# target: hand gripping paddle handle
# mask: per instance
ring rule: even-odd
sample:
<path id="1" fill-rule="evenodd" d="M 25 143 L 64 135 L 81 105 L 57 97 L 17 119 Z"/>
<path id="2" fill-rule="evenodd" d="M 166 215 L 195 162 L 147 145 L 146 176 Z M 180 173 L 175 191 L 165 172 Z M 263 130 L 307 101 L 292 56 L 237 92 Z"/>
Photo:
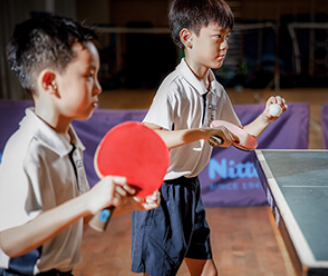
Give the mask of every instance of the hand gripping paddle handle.
<path id="1" fill-rule="evenodd" d="M 215 136 L 213 136 L 209 138 L 208 142 L 212 147 L 216 147 L 220 146 L 223 142 L 223 139 L 221 137 Z"/>
<path id="2" fill-rule="evenodd" d="M 111 217 L 114 210 L 114 207 L 110 207 L 97 212 L 89 222 L 89 226 L 96 230 L 100 232 L 104 232 L 106 229 Z"/>

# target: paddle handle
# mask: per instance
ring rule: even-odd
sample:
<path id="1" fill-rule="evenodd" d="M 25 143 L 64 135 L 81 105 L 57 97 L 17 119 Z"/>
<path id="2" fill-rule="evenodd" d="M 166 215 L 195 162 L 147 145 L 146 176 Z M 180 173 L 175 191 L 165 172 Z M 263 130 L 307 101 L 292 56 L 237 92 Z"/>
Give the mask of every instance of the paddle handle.
<path id="1" fill-rule="evenodd" d="M 110 207 L 102 210 L 95 214 L 91 220 L 89 222 L 89 226 L 96 230 L 100 232 L 104 232 L 106 229 L 114 210 L 114 207 Z"/>
<path id="2" fill-rule="evenodd" d="M 213 136 L 209 138 L 208 142 L 212 147 L 216 147 L 220 146 L 223 142 L 223 139 L 221 137 L 215 136 Z"/>

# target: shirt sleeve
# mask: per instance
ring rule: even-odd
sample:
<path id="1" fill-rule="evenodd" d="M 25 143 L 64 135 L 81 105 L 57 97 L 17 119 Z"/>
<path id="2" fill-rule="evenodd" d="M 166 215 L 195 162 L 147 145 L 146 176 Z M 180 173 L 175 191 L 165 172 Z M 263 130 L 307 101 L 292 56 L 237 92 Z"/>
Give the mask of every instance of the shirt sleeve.
<path id="1" fill-rule="evenodd" d="M 222 95 L 222 107 L 221 120 L 229 121 L 230 122 L 234 124 L 234 125 L 241 126 L 241 123 L 238 117 L 233 108 L 233 106 L 229 97 L 224 89 L 223 88 Z"/>
<path id="2" fill-rule="evenodd" d="M 167 90 L 163 87 L 160 87 L 156 94 L 150 107 L 143 121 L 144 122 L 151 123 L 159 126 L 163 128 L 168 130 L 172 130 L 174 123 L 174 114 L 175 106 L 177 102 L 174 94 L 174 90 L 171 85 Z"/>
<path id="3" fill-rule="evenodd" d="M 4 153 L 3 159 L 0 168 L 0 231 L 21 225 L 36 217 L 42 210 L 39 199 L 40 199 L 33 186 L 32 183 L 33 176 L 24 169 L 24 162 L 23 153 L 19 156 L 16 151 L 14 152 L 10 149 Z M 37 173 L 39 166 L 37 165 L 34 169 Z M 7 147 L 12 147 L 13 143 L 9 143 Z"/>

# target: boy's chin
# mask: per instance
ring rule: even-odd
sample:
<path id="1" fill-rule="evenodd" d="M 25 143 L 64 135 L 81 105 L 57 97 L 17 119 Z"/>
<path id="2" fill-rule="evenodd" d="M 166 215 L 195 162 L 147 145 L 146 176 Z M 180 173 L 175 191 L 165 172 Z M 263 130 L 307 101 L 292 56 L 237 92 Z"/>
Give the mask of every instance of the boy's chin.
<path id="1" fill-rule="evenodd" d="M 210 68 L 214 69 L 218 69 L 222 67 L 223 63 L 224 62 L 221 62 L 214 64 L 214 66 Z"/>
<path id="2" fill-rule="evenodd" d="M 92 115 L 94 111 L 95 110 L 92 110 L 83 114 L 81 114 L 74 119 L 76 120 L 85 120 L 89 119 Z"/>
<path id="3" fill-rule="evenodd" d="M 213 60 L 210 65 L 209 68 L 216 69 L 218 69 L 222 67 L 223 63 L 224 60 L 220 59 L 222 60 L 215 59 L 217 60 Z"/>

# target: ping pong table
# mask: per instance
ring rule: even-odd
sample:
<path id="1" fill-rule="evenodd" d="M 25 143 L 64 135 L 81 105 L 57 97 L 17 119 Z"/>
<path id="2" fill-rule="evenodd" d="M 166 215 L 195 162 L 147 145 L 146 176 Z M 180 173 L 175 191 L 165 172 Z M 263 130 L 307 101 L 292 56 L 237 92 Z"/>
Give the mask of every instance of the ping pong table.
<path id="1" fill-rule="evenodd" d="M 255 150 L 255 167 L 259 175 L 269 206 L 270 206 L 277 225 L 297 275 L 319 276 L 328 275 L 328 150 Z"/>

